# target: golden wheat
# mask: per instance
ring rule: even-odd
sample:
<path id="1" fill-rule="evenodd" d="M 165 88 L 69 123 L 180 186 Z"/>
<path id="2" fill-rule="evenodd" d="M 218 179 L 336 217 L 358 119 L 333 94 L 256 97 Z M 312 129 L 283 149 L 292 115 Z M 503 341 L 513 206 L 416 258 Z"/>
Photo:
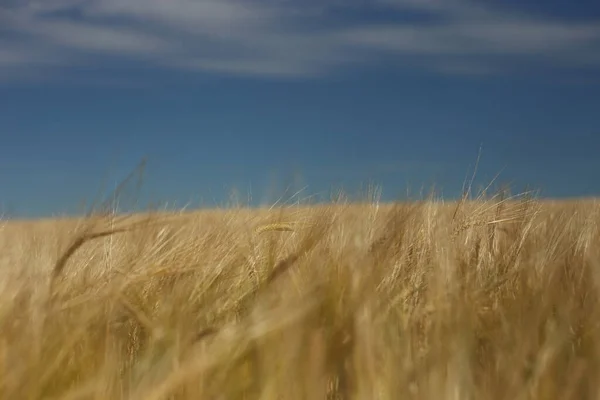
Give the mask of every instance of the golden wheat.
<path id="1" fill-rule="evenodd" d="M 286 231 L 294 231 L 294 227 L 290 224 L 278 223 L 271 223 L 273 224 L 268 224 L 259 226 L 256 230 L 256 233 L 259 234 L 266 232 L 273 231 L 277 231 L 281 232 Z"/>
<path id="2" fill-rule="evenodd" d="M 600 396 L 600 274 L 600 206 L 596 201 L 544 202 L 528 198 L 494 198 L 448 204 L 432 202 L 363 205 L 341 204 L 256 211 L 239 209 L 171 215 L 117 217 L 105 215 L 87 219 L 5 223 L 0 233 L 0 399 L 125 399 L 129 400 L 204 399 L 591 399 Z M 266 232 L 293 232 L 287 235 Z"/>

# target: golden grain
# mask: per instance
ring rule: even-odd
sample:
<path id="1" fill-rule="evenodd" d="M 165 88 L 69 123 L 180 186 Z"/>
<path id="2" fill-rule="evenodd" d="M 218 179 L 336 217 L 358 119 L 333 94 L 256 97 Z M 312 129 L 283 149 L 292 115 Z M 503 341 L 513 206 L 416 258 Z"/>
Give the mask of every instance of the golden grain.
<path id="1" fill-rule="evenodd" d="M 450 204 L 431 202 L 368 205 L 337 204 L 269 210 L 224 210 L 118 218 L 107 215 L 78 220 L 48 220 L 36 222 L 6 222 L 0 232 L 0 399 L 243 399 L 583 399 L 599 397 L 600 351 L 600 203 L 593 201 L 551 202 L 525 198 L 494 197 Z"/>

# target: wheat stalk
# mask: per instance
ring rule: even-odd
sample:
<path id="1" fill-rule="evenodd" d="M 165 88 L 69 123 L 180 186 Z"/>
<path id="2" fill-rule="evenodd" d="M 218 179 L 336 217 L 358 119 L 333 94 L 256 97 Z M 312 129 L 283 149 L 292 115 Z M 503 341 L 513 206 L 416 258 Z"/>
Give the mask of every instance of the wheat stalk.
<path id="1" fill-rule="evenodd" d="M 292 225 L 291 224 L 279 223 L 271 223 L 273 224 L 268 224 L 259 226 L 256 230 L 256 233 L 259 234 L 266 232 L 273 231 L 295 231 Z"/>

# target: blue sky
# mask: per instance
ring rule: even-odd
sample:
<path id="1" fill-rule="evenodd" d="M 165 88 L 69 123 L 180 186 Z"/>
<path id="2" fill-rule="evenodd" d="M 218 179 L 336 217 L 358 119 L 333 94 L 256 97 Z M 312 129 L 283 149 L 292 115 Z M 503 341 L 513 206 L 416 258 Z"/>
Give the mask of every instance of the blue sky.
<path id="1" fill-rule="evenodd" d="M 600 195 L 600 124 L 600 2 L 592 1 L 343 0 L 7 0 L 0 7 L 0 206 L 14 216 L 36 216 L 76 212 L 81 201 L 92 201 L 129 173 L 144 156 L 148 159 L 141 202 L 168 202 L 175 205 L 223 203 L 234 186 L 246 200 L 250 191 L 254 203 L 272 201 L 288 186 L 288 194 L 306 186 L 304 196 L 342 186 L 354 194 L 369 180 L 382 185 L 385 199 L 397 198 L 435 183 L 448 198 L 458 194 L 482 147 L 478 181 L 482 185 L 501 171 L 500 182 L 512 182 L 518 188 L 530 185 L 553 197 Z"/>

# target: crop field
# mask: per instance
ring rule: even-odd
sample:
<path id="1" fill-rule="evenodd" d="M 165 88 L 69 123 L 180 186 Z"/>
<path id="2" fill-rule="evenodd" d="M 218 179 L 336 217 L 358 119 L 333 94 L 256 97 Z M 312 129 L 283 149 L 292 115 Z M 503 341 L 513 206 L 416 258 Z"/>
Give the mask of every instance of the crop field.
<path id="1" fill-rule="evenodd" d="M 597 399 L 600 395 L 600 202 L 593 200 L 549 201 L 526 197 L 490 197 L 458 202 L 422 201 L 395 204 L 338 202 L 316 206 L 296 206 L 254 210 L 241 208 L 175 213 L 153 213 L 125 216 L 106 214 L 85 218 L 30 221 L 0 221 L 0 399 L 113 400 L 228 399 L 509 399 Z"/>

